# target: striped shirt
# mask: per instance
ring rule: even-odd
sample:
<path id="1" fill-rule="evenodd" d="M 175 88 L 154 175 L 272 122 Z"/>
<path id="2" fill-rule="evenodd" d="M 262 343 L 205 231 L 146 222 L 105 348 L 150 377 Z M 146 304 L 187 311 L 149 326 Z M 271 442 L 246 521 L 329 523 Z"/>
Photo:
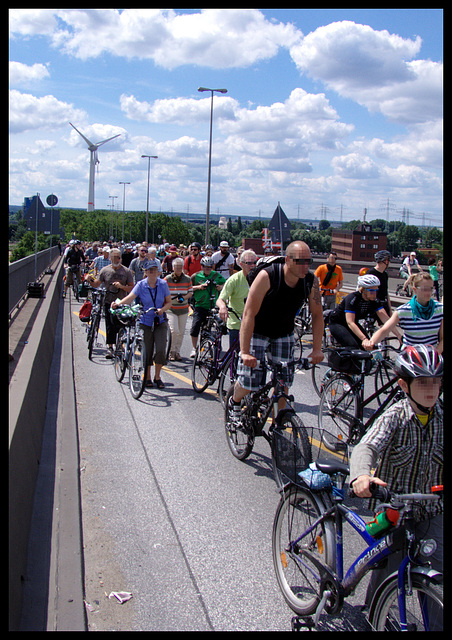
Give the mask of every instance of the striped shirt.
<path id="1" fill-rule="evenodd" d="M 414 318 L 412 310 L 409 301 L 397 308 L 397 312 L 399 319 L 399 325 L 403 332 L 403 345 L 429 344 L 433 346 L 438 345 L 439 339 L 439 333 L 443 318 L 443 307 L 442 303 L 437 303 L 432 317 L 428 320 L 424 320 L 420 318 Z"/>
<path id="2" fill-rule="evenodd" d="M 351 482 L 361 475 L 371 475 L 371 470 L 379 460 L 375 476 L 388 483 L 388 488 L 397 493 L 406 493 L 415 492 L 430 493 L 432 486 L 443 484 L 443 406 L 441 401 L 437 400 L 426 426 L 422 426 L 407 397 L 390 406 L 387 410 L 374 424 L 355 447 L 352 454 L 350 464 L 350 476 Z M 424 503 L 427 513 L 431 517 L 443 511 L 443 503 L 441 498 L 439 502 Z M 417 519 L 423 519 L 420 513 Z"/>
<path id="3" fill-rule="evenodd" d="M 192 286 L 192 282 L 190 277 L 184 274 L 182 274 L 180 278 L 176 278 L 174 274 L 169 274 L 165 279 L 168 284 L 172 300 L 171 311 L 176 315 L 181 315 L 189 312 L 189 304 L 188 300 L 179 303 L 177 299 L 173 299 L 173 296 L 178 295 L 186 296 L 189 292 L 193 293 Z"/>

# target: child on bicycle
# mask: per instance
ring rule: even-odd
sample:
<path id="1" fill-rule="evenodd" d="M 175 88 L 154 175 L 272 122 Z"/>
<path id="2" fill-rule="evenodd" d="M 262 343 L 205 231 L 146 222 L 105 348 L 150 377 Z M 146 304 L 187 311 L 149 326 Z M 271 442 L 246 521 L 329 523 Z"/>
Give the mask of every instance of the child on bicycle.
<path id="1" fill-rule="evenodd" d="M 353 450 L 350 462 L 350 485 L 357 497 L 372 497 L 369 488 L 371 483 L 387 486 L 395 493 L 408 493 L 413 492 L 430 493 L 432 486 L 443 484 L 443 406 L 440 396 L 443 372 L 443 359 L 431 345 L 408 346 L 396 359 L 395 368 L 400 386 L 407 396 L 389 407 L 363 437 Z M 437 548 L 434 554 L 428 558 L 434 569 L 443 572 L 443 499 L 423 507 L 416 515 L 416 536 L 420 539 L 427 537 L 436 541 Z M 386 576 L 396 570 L 402 558 L 401 554 L 394 554 L 388 559 L 387 566 L 373 572 L 368 591 L 368 599 Z M 374 476 L 370 471 L 377 466 Z"/>

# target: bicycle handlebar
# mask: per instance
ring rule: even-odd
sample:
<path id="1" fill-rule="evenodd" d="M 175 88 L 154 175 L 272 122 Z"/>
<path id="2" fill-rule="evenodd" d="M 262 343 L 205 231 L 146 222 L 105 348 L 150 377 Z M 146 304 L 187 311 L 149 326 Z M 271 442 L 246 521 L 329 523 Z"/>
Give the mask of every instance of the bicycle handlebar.
<path id="1" fill-rule="evenodd" d="M 402 494 L 397 494 L 382 486 L 374 483 L 371 483 L 369 487 L 372 497 L 384 503 L 392 504 L 400 502 L 402 503 L 417 502 L 423 500 L 435 501 L 440 499 L 440 494 L 443 490 L 443 485 L 432 487 L 432 493 L 426 494 L 417 492 Z M 352 488 L 350 488 L 349 497 L 357 497 Z"/>

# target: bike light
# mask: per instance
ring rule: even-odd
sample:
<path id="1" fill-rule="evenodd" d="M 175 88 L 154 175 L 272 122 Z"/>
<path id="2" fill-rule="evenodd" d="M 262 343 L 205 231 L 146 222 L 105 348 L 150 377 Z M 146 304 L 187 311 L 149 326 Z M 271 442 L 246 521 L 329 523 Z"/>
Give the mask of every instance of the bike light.
<path id="1" fill-rule="evenodd" d="M 427 540 L 422 540 L 420 544 L 420 553 L 424 556 L 428 556 L 426 557 L 433 555 L 437 548 L 437 544 L 435 540 L 433 539 L 425 539 Z"/>

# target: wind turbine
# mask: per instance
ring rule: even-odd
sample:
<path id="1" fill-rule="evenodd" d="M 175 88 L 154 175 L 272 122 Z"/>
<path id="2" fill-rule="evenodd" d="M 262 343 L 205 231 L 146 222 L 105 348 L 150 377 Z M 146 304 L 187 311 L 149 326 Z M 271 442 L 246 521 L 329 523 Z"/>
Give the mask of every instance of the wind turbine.
<path id="1" fill-rule="evenodd" d="M 87 143 L 90 154 L 90 168 L 89 185 L 88 206 L 87 211 L 94 211 L 94 204 L 95 168 L 96 164 L 99 164 L 98 154 L 97 151 L 100 146 L 111 140 L 120 136 L 122 134 L 118 134 L 100 142 L 96 143 L 92 142 L 87 138 L 71 123 L 69 123 L 77 132 L 83 139 Z"/>

